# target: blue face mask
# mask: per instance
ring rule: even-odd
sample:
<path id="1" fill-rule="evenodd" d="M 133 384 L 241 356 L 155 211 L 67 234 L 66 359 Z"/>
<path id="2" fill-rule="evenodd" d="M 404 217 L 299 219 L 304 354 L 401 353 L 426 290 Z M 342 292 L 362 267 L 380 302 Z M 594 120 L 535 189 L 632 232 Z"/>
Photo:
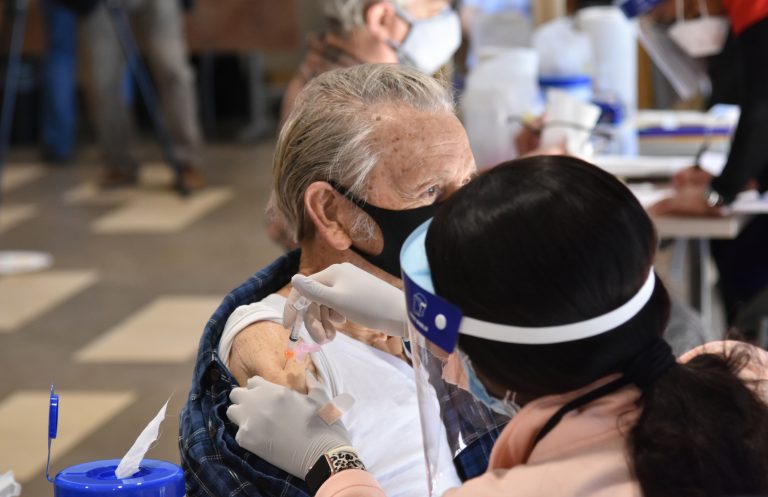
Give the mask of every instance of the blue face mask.
<path id="1" fill-rule="evenodd" d="M 476 374 L 469 358 L 463 351 L 457 349 L 460 359 L 465 371 L 467 378 L 469 392 L 480 402 L 495 412 L 505 416 L 512 417 L 520 410 L 520 406 L 514 403 L 514 394 L 510 400 L 510 391 L 504 399 L 499 399 L 490 394 Z"/>

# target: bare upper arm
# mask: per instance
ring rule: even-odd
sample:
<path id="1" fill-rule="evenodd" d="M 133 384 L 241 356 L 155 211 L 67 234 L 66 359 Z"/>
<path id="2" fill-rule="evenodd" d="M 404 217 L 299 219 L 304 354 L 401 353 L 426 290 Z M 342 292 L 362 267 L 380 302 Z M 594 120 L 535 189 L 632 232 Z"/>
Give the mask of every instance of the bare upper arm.
<path id="1" fill-rule="evenodd" d="M 237 334 L 233 342 L 229 359 L 230 371 L 241 386 L 245 386 L 249 378 L 257 375 L 271 382 L 288 387 L 302 393 L 307 393 L 305 376 L 307 369 L 316 375 L 316 371 L 309 355 L 301 363 L 291 359 L 286 362 L 284 354 L 288 343 L 289 332 L 283 326 L 267 321 L 261 321 L 247 327 Z"/>

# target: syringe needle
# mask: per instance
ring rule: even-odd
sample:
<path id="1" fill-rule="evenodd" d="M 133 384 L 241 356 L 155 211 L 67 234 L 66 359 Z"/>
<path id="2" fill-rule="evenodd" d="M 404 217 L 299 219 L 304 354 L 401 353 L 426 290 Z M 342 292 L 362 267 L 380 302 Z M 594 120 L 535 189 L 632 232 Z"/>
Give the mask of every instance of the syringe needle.
<path id="1" fill-rule="evenodd" d="M 303 297 L 299 297 L 296 301 L 291 304 L 298 313 L 294 322 L 290 333 L 288 347 L 284 353 L 286 358 L 283 369 L 285 369 L 289 360 L 295 357 L 294 349 L 298 342 L 301 332 L 301 327 L 303 323 L 307 307 L 310 305 L 310 301 Z"/>

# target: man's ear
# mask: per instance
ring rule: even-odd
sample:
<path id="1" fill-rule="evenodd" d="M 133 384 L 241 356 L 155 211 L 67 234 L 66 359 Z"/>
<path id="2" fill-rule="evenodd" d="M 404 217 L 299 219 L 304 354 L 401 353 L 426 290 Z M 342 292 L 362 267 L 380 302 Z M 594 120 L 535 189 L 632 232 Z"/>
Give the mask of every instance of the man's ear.
<path id="1" fill-rule="evenodd" d="M 387 1 L 378 1 L 368 6 L 365 12 L 365 24 L 367 29 L 375 38 L 384 43 L 397 39 L 397 22 L 398 18 L 393 4 Z"/>
<path id="2" fill-rule="evenodd" d="M 309 184 L 304 196 L 304 204 L 306 215 L 314 226 L 315 236 L 322 238 L 327 244 L 337 250 L 346 250 L 351 246 L 352 242 L 349 232 L 354 213 L 350 203 L 335 191 L 327 182 L 319 181 Z"/>

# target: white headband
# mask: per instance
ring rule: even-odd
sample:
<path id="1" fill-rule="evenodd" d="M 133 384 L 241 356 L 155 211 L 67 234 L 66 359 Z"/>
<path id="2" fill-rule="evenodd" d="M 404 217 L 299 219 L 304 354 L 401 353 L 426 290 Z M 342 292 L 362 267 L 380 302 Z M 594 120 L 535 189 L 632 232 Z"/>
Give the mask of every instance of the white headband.
<path id="1" fill-rule="evenodd" d="M 464 316 L 458 331 L 465 335 L 508 343 L 539 345 L 574 341 L 589 338 L 607 332 L 624 324 L 634 317 L 647 303 L 653 293 L 655 285 L 655 274 L 652 267 L 647 279 L 635 296 L 618 308 L 605 314 L 584 321 L 563 325 L 543 327 L 523 327 L 491 323 Z"/>
<path id="2" fill-rule="evenodd" d="M 419 312 L 431 306 L 436 314 L 430 319 L 420 315 L 422 333 L 429 335 L 428 339 L 443 341 L 443 346 L 450 352 L 460 334 L 501 342 L 536 345 L 561 343 L 586 339 L 612 330 L 624 324 L 637 315 L 650 299 L 654 291 L 656 279 L 652 266 L 646 280 L 636 294 L 623 305 L 605 314 L 579 322 L 555 326 L 537 327 L 525 327 L 487 322 L 464 316 L 460 309 L 436 295 L 426 254 L 425 241 L 431 219 L 416 229 L 406 241 L 401 252 L 401 265 L 404 273 L 407 298 L 418 297 L 424 306 Z M 413 320 L 414 314 L 409 312 L 409 317 Z M 454 330 L 446 336 L 449 329 Z M 421 295 L 407 295 L 417 293 Z M 454 311 L 448 312 L 452 307 Z"/>

